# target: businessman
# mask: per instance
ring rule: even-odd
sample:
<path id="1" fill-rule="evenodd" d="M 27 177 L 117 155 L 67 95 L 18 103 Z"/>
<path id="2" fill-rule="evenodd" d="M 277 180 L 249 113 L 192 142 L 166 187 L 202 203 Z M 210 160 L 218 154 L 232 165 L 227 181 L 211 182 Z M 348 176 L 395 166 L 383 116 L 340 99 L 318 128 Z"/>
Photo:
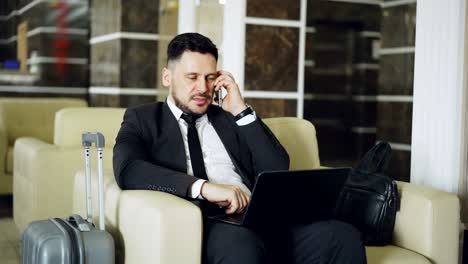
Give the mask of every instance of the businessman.
<path id="1" fill-rule="evenodd" d="M 122 189 L 143 189 L 167 192 L 189 199 L 199 200 L 221 208 L 228 214 L 241 213 L 249 203 L 250 196 L 256 175 L 265 170 L 286 170 L 289 166 L 289 155 L 251 107 L 244 102 L 237 84 L 230 72 L 216 70 L 218 55 L 217 47 L 207 38 L 197 33 L 186 33 L 177 36 L 169 43 L 167 53 L 167 64 L 162 73 L 162 84 L 170 89 L 166 101 L 130 108 L 126 111 L 114 148 L 114 171 L 117 182 Z M 270 263 L 274 259 L 276 263 L 357 263 L 366 263 L 365 254 L 360 235 L 353 227 L 335 220 L 281 228 L 274 234 L 257 233 L 246 228 L 205 220 L 203 234 L 203 263 L 247 263 Z M 213 104 L 214 94 L 223 86 L 227 91 L 221 107 Z M 282 198 L 280 189 L 277 198 Z"/>

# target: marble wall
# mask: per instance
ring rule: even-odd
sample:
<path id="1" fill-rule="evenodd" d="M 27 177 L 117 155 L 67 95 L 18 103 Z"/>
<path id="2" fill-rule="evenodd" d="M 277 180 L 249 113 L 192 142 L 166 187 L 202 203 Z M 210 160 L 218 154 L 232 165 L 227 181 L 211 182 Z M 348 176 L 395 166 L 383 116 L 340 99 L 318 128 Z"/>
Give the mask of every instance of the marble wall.
<path id="1" fill-rule="evenodd" d="M 299 47 L 300 33 L 299 28 L 295 26 L 273 25 L 266 25 L 254 23 L 247 23 L 245 31 L 245 54 L 244 77 L 244 87 L 245 91 L 267 92 L 296 92 L 298 87 Z M 292 21 L 300 21 L 300 0 L 287 1 L 273 0 L 246 0 L 246 17 L 254 19 L 276 19 Z M 252 105 L 260 116 L 264 118 L 268 117 L 285 116 L 296 116 L 297 112 L 297 99 L 282 99 L 246 98 L 246 102 Z"/>
<path id="2" fill-rule="evenodd" d="M 169 1 L 138 0 L 124 1 L 102 0 L 104 1 L 93 1 L 91 5 L 92 16 L 91 21 L 91 75 L 90 104 L 97 106 L 108 106 L 123 107 L 155 101 L 157 91 L 161 90 L 160 79 L 160 71 L 165 64 L 167 40 L 176 34 L 177 16 L 177 9 L 168 9 Z M 114 16 L 108 16 L 110 12 Z M 103 37 L 108 39 L 102 41 Z"/>
<path id="3" fill-rule="evenodd" d="M 307 5 L 307 24 L 304 77 L 304 118 L 309 120 L 316 126 L 321 158 L 324 165 L 335 166 L 353 166 L 377 141 L 390 141 L 395 150 L 389 169 L 390 176 L 400 180 L 409 180 L 412 105 L 411 100 L 414 69 L 414 53 L 410 48 L 414 47 L 416 6 L 414 2 L 386 1 L 382 4 L 368 4 L 357 1 L 344 2 L 319 0 L 308 0 Z M 299 32 L 298 28 L 293 26 L 269 26 L 246 22 L 245 67 L 245 91 L 280 92 L 297 92 Z M 298 21 L 300 16 L 300 1 L 271 1 L 249 0 L 246 12 L 248 18 L 286 19 L 292 21 Z M 286 116 L 294 116 L 297 108 L 297 101 L 292 99 L 274 99 L 246 98 L 247 102 L 253 105 L 261 117 Z M 399 51 L 402 46 L 403 52 Z"/>
<path id="4" fill-rule="evenodd" d="M 292 117 L 296 116 L 297 102 L 296 100 L 274 99 L 245 98 L 245 102 L 250 105 L 255 109 L 257 115 L 264 117 L 273 117 L 288 116 Z"/>
<path id="5" fill-rule="evenodd" d="M 272 18 L 276 19 L 299 20 L 300 18 L 300 0 L 285 1 L 283 0 L 247 0 L 247 6 L 246 15 L 249 17 L 253 17 Z"/>
<path id="6" fill-rule="evenodd" d="M 121 3 L 122 8 L 120 26 L 120 31 L 127 32 L 135 32 L 154 33 L 158 33 L 159 24 L 159 16 L 160 2 L 164 2 L 159 0 L 122 0 Z"/>
<path id="7" fill-rule="evenodd" d="M 297 91 L 298 54 L 299 29 L 295 28 L 254 25 L 246 25 L 245 64 L 245 90 L 291 91 Z"/>
<path id="8" fill-rule="evenodd" d="M 371 5 L 367 4 L 318 0 L 308 0 L 307 5 L 305 47 L 303 116 L 316 126 L 321 158 L 324 165 L 352 165 L 370 148 L 376 143 L 376 120 L 377 104 L 375 100 L 379 75 L 379 59 L 376 55 L 376 49 L 380 40 L 380 33 L 382 13 L 380 5 Z M 298 92 L 299 50 L 300 32 L 297 26 L 263 25 L 247 22 L 246 27 L 245 60 L 245 91 L 280 92 Z M 250 19 L 262 18 L 300 21 L 300 0 L 290 1 L 277 1 L 247 0 L 246 16 Z M 273 99 L 247 98 L 246 101 L 253 105 L 261 117 L 287 116 L 297 116 L 297 101 L 292 99 Z M 374 100 L 360 100 L 370 96 Z"/>

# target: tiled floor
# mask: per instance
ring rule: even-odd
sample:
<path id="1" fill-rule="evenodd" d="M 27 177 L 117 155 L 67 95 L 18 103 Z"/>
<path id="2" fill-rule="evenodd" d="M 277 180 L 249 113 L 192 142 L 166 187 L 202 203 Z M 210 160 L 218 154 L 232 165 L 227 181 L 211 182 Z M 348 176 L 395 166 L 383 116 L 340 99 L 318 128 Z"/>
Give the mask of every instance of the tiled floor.
<path id="1" fill-rule="evenodd" d="M 0 217 L 0 264 L 17 264 L 21 263 L 19 253 L 19 244 L 20 236 L 13 221 L 12 217 Z"/>
<path id="2" fill-rule="evenodd" d="M 13 221 L 12 216 L 12 200 L 11 196 L 0 196 L 0 264 L 17 264 L 21 263 L 19 255 L 19 247 L 20 235 Z"/>

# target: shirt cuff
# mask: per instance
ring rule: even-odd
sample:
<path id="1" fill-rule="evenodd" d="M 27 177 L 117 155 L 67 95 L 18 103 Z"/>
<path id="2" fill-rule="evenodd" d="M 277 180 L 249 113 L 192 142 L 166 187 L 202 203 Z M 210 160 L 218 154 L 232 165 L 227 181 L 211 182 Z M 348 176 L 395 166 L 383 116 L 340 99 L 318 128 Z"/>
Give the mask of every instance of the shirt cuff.
<path id="1" fill-rule="evenodd" d="M 249 114 L 245 116 L 237 121 L 236 122 L 238 126 L 242 126 L 247 125 L 255 121 L 256 119 L 256 115 L 255 111 L 251 113 L 253 114 Z"/>
<path id="2" fill-rule="evenodd" d="M 191 189 L 191 195 L 190 193 L 191 198 L 195 199 L 199 199 L 204 200 L 202 196 L 201 195 L 201 188 L 204 182 L 206 182 L 206 180 L 200 179 L 198 180 L 192 184 Z"/>

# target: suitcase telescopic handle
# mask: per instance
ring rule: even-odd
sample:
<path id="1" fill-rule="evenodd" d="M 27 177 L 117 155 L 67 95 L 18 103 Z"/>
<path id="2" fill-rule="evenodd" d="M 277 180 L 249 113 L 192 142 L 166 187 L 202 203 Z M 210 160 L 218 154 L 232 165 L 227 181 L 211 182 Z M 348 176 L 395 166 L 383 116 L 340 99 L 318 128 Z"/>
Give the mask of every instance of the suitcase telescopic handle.
<path id="1" fill-rule="evenodd" d="M 86 132 L 82 134 L 82 144 L 84 148 L 85 152 L 85 165 L 86 187 L 86 201 L 87 215 L 86 220 L 90 223 L 92 223 L 92 214 L 91 181 L 91 168 L 89 156 L 90 156 L 90 148 L 94 143 L 96 146 L 98 154 L 97 153 L 98 165 L 97 167 L 98 171 L 98 193 L 99 215 L 99 230 L 105 230 L 104 217 L 104 190 L 103 167 L 103 151 L 105 144 L 105 140 L 103 134 L 96 132 Z"/>
<path id="2" fill-rule="evenodd" d="M 94 143 L 95 143 L 97 149 L 106 147 L 105 146 L 105 139 L 102 133 L 97 132 L 91 133 L 93 132 L 86 132 L 82 134 L 82 143 L 83 147 L 89 147 Z"/>

